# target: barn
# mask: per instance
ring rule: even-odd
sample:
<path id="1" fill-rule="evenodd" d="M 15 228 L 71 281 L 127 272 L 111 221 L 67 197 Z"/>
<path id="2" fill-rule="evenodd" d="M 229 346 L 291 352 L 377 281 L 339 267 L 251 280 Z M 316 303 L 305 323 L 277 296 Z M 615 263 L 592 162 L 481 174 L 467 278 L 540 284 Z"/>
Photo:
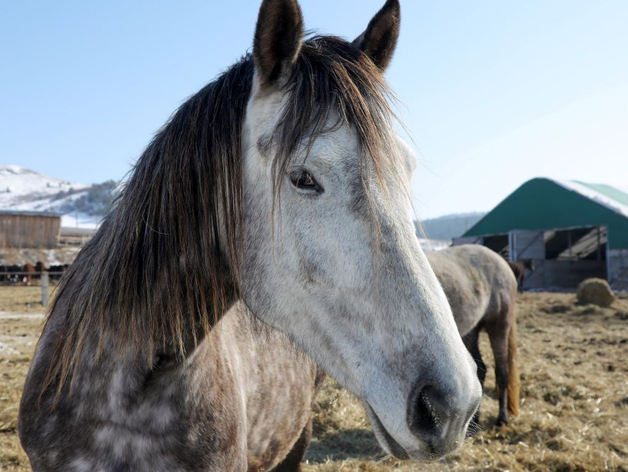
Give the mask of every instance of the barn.
<path id="1" fill-rule="evenodd" d="M 52 249 L 56 247 L 60 229 L 61 219 L 60 215 L 55 213 L 24 211 L 16 211 L 0 210 L 0 249 L 14 248 L 19 249 L 25 248 Z"/>
<path id="2" fill-rule="evenodd" d="M 454 239 L 454 245 L 474 243 L 482 244 L 495 250 L 511 261 L 529 258 L 535 261 L 536 271 L 527 277 L 524 288 L 531 289 L 572 288 L 587 277 L 599 277 L 607 279 L 615 288 L 628 289 L 628 194 L 608 185 L 540 178 L 536 178 L 526 182 L 513 192 L 460 238 Z"/>

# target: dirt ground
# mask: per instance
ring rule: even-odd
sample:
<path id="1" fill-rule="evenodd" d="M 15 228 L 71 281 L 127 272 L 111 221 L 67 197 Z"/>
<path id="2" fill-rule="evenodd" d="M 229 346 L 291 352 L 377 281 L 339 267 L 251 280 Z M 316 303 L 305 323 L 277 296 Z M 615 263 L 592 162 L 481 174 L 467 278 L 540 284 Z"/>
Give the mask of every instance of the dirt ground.
<path id="1" fill-rule="evenodd" d="M 458 452 L 434 464 L 405 463 L 384 457 L 377 446 L 361 405 L 331 379 L 326 382 L 315 407 L 314 436 L 304 466 L 305 472 L 358 471 L 439 471 L 462 470 L 505 471 L 592 471 L 605 470 L 628 471 L 628 296 L 624 295 L 608 309 L 575 305 L 575 294 L 549 293 L 525 293 L 518 301 L 519 350 L 523 404 L 519 416 L 511 420 L 511 425 L 498 430 L 493 427 L 497 411 L 497 403 L 493 393 L 494 375 L 489 371 L 482 408 L 482 431 Z M 37 306 L 39 288 L 0 287 L 0 471 L 29 471 L 27 460 L 17 441 L 16 420 L 20 391 L 41 325 L 41 306 Z M 490 370 L 492 358 L 485 335 L 482 340 L 482 351 Z"/>

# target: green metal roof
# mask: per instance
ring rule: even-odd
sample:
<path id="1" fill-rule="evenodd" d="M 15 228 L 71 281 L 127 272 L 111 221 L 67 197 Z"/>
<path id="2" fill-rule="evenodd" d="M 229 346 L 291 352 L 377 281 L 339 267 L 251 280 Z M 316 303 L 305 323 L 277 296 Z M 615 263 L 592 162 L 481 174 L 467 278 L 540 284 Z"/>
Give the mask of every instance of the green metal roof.
<path id="1" fill-rule="evenodd" d="M 513 192 L 475 225 L 462 236 L 477 236 L 506 233 L 512 230 L 544 230 L 582 226 L 608 226 L 608 244 L 611 249 L 628 248 L 628 194 L 608 185 L 561 181 L 544 178 L 537 178 L 526 182 Z"/>
<path id="2" fill-rule="evenodd" d="M 624 205 L 628 206 L 628 194 L 613 187 L 609 185 L 603 184 L 594 184 L 577 181 L 575 183 L 582 185 L 610 198 L 611 199 Z"/>

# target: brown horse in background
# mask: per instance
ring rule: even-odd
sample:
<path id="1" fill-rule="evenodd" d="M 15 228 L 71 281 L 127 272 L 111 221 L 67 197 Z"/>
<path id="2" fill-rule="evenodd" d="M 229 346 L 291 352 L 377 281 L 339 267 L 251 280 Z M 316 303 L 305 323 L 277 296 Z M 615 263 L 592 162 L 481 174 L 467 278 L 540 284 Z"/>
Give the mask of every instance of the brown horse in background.
<path id="1" fill-rule="evenodd" d="M 36 272 L 35 268 L 31 263 L 27 263 L 23 265 L 22 270 L 25 274 L 23 274 L 22 279 L 25 285 L 29 286 L 31 284 Z"/>
<path id="2" fill-rule="evenodd" d="M 482 330 L 486 331 L 489 337 L 495 358 L 495 369 L 499 403 L 498 426 L 508 423 L 508 413 L 518 415 L 520 383 L 516 362 L 516 329 L 515 302 L 517 291 L 517 283 L 506 261 L 494 251 L 478 245 L 464 245 L 433 252 L 427 254 L 430 263 L 442 285 L 452 309 L 459 331 L 467 348 L 476 362 L 478 377 L 483 386 L 486 374 L 486 366 L 482 359 L 478 343 L 479 335 Z M 475 423 L 479 423 L 479 409 L 474 419 Z"/>
<path id="3" fill-rule="evenodd" d="M 42 272 L 46 271 L 46 268 L 43 262 L 39 261 L 37 261 L 35 265 L 35 270 L 37 273 L 37 278 L 40 278 Z"/>
<path id="4" fill-rule="evenodd" d="M 22 265 L 0 265 L 0 282 L 7 281 L 14 283 L 22 282 L 27 286 L 31 284 L 34 279 L 40 279 L 42 272 L 47 271 L 51 273 L 51 279 L 54 278 L 59 279 L 63 273 L 70 265 L 54 265 L 47 269 L 42 261 L 37 261 L 35 265 L 29 262 Z"/>
<path id="5" fill-rule="evenodd" d="M 20 281 L 20 277 L 19 273 L 22 272 L 23 267 L 18 265 L 14 264 L 12 265 L 8 265 L 5 269 L 8 274 L 5 279 L 12 283 L 16 283 Z"/>
<path id="6" fill-rule="evenodd" d="M 64 272 L 68 269 L 69 265 L 66 264 L 62 265 L 58 264 L 60 265 L 51 265 L 48 269 L 50 280 L 60 280 Z"/>
<path id="7" fill-rule="evenodd" d="M 517 281 L 518 289 L 520 292 L 523 291 L 523 283 L 525 279 L 526 268 L 532 273 L 534 273 L 535 269 L 532 259 L 523 259 L 516 261 L 512 262 L 508 262 L 509 265 L 514 274 Z"/>

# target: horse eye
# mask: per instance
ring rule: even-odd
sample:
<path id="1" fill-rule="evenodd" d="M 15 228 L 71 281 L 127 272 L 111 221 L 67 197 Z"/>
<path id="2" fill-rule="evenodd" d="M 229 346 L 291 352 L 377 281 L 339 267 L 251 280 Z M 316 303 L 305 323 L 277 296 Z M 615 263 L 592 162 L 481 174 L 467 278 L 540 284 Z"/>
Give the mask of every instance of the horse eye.
<path id="1" fill-rule="evenodd" d="M 291 181 L 294 186 L 299 189 L 317 191 L 321 192 L 323 189 L 309 172 L 304 170 L 295 172 L 291 176 Z"/>

